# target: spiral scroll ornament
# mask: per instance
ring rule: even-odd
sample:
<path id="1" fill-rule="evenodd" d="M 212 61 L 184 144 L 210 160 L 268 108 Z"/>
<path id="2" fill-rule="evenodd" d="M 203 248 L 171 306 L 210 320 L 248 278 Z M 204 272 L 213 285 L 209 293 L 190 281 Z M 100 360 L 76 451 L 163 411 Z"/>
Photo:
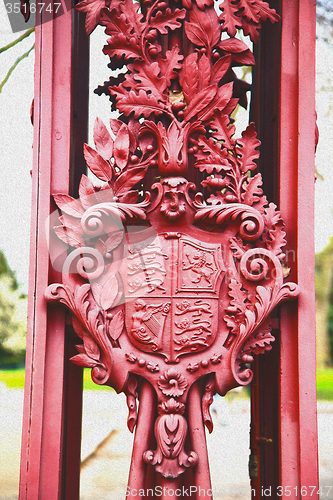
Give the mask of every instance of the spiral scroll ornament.
<path id="1" fill-rule="evenodd" d="M 264 280 L 274 280 L 276 284 L 282 284 L 283 280 L 283 271 L 281 263 L 277 257 L 270 251 L 264 248 L 257 248 L 246 251 L 242 256 L 240 262 L 240 270 L 245 279 L 258 282 Z"/>
<path id="2" fill-rule="evenodd" d="M 100 277 L 104 270 L 104 259 L 101 253 L 97 249 L 89 247 L 80 247 L 80 248 L 73 250 L 66 259 L 63 268 L 63 274 L 70 274 L 77 273 L 83 278 L 87 280 L 94 280 Z"/>
<path id="3" fill-rule="evenodd" d="M 225 205 L 219 204 L 211 206 L 207 206 L 199 202 L 198 199 L 193 203 L 197 211 L 194 218 L 198 221 L 207 220 L 212 222 L 217 225 L 221 225 L 228 223 L 229 220 L 233 221 L 239 217 L 242 221 L 239 228 L 239 233 L 242 238 L 247 241 L 254 241 L 259 239 L 264 229 L 264 221 L 262 216 L 259 211 L 252 207 L 240 204 L 227 204 Z"/>

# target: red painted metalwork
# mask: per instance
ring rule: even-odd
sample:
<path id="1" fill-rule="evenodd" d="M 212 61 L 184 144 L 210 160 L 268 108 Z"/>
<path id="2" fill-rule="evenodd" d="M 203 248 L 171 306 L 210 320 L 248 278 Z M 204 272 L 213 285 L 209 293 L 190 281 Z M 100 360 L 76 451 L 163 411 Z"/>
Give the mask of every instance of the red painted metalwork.
<path id="1" fill-rule="evenodd" d="M 299 499 L 301 495 L 300 487 L 304 486 L 302 494 L 310 489 L 316 496 L 318 489 L 317 433 L 315 370 L 314 253 L 314 206 L 314 187 L 315 111 L 315 2 L 294 2 L 274 1 L 270 4 L 281 14 L 281 22 L 268 29 L 263 25 L 258 58 L 260 68 L 257 75 L 253 118 L 256 122 L 262 143 L 259 167 L 263 175 L 266 194 L 278 204 L 285 222 L 288 241 L 286 248 L 286 264 L 291 270 L 290 278 L 298 282 L 302 289 L 306 287 L 306 294 L 302 292 L 298 304 L 283 304 L 275 325 L 280 329 L 278 345 L 267 355 L 257 360 L 254 391 L 252 445 L 257 453 L 258 463 L 258 477 L 252 484 L 257 487 L 257 495 L 262 487 L 273 486 L 276 492 L 278 486 L 290 487 Z"/>
<path id="2" fill-rule="evenodd" d="M 79 480 L 81 428 L 82 369 L 67 362 L 73 348 L 73 335 L 66 326 L 65 311 L 51 309 L 45 304 L 44 292 L 49 282 L 60 279 L 60 275 L 52 267 L 49 258 L 47 219 L 54 207 L 51 197 L 52 192 L 58 191 L 75 193 L 71 176 L 71 156 L 76 156 L 78 174 L 80 170 L 78 155 L 73 144 L 73 134 L 82 142 L 86 137 L 83 124 L 88 122 L 80 114 L 87 116 L 87 91 L 82 88 L 82 93 L 77 98 L 72 87 L 76 83 L 75 70 L 81 57 L 79 69 L 83 75 L 88 63 L 87 39 L 81 40 L 79 54 L 76 40 L 71 46 L 73 15 L 76 19 L 76 35 L 79 40 L 79 24 L 76 11 L 71 11 L 51 22 L 36 23 L 35 103 L 34 108 L 34 146 L 33 187 L 30 267 L 28 328 L 23 423 L 20 489 L 20 500 L 44 498 L 49 500 L 63 498 L 79 498 Z M 58 251 L 65 250 L 59 239 Z M 76 115 L 80 121 L 78 125 Z"/>
<path id="3" fill-rule="evenodd" d="M 282 248 L 285 244 L 282 218 L 274 205 L 263 196 L 261 174 L 256 174 L 259 142 L 252 123 L 236 141 L 230 116 L 237 102 L 236 95 L 243 99 L 245 95 L 232 70 L 232 64 L 254 64 L 253 56 L 244 43 L 234 37 L 238 26 L 256 42 L 262 16 L 276 22 L 278 15 L 266 6 L 241 3 L 235 8 L 229 1 L 222 4 L 220 22 L 213 6 L 185 3 L 183 9 L 172 9 L 162 2 L 145 3 L 140 13 L 132 2 L 113 4 L 108 8 L 101 4 L 97 12 L 93 3 L 82 2 L 77 8 L 86 12 L 86 29 L 89 34 L 98 22 L 106 27 L 109 38 L 103 52 L 127 62 L 127 70 L 109 90 L 122 117 L 110 121 L 114 139 L 99 118 L 95 121 L 94 134 L 96 150 L 85 144 L 84 153 L 88 167 L 104 184 L 97 189 L 85 175 L 81 178 L 78 201 L 65 194 L 53 195 L 60 212 L 60 225 L 54 229 L 58 237 L 73 249 L 63 263 L 62 284 L 49 285 L 46 300 L 63 302 L 73 313 L 73 327 L 83 343 L 76 346 L 80 353 L 71 358 L 74 363 L 92 368 L 92 378 L 96 383 L 109 385 L 126 394 L 129 408 L 128 427 L 132 431 L 137 426 L 128 492 L 143 490 L 150 471 L 144 464 L 154 467 L 162 485 L 179 487 L 188 468 L 194 467 L 194 482 L 211 498 L 211 487 L 204 435 L 204 423 L 211 433 L 213 427 L 209 409 L 214 393 L 224 394 L 233 387 L 251 383 L 253 355 L 271 349 L 270 313 L 279 302 L 298 295 L 298 286 L 292 283 L 283 284 Z M 151 440 L 153 410 L 149 406 L 150 418 L 136 413 L 136 395 L 140 394 L 141 403 L 152 398 L 152 387 L 156 393 L 158 415 L 154 427 L 156 449 L 147 448 Z M 154 196 L 134 189 L 143 179 L 148 169 L 157 167 L 162 178 L 151 186 Z M 185 179 L 190 160 L 205 176 L 202 185 L 208 192 L 206 197 L 197 191 L 197 186 Z M 168 31 L 176 31 L 175 37 L 164 38 Z M 197 380 L 202 379 L 206 390 L 200 390 Z M 230 37 L 221 41 L 222 31 L 227 31 Z M 138 389 L 142 377 L 149 382 Z M 188 421 L 183 417 L 187 404 Z M 189 448 L 185 449 L 185 439 L 189 439 Z"/>
<path id="4" fill-rule="evenodd" d="M 287 250 L 295 250 L 295 260 L 298 264 L 293 267 L 291 276 L 297 280 L 303 291 L 299 299 L 298 309 L 283 306 L 281 312 L 281 370 L 280 393 L 280 436 L 281 458 L 280 470 L 281 484 L 308 487 L 318 485 L 316 396 L 315 375 L 315 360 L 314 241 L 314 159 L 316 128 L 315 100 L 315 2 L 309 0 L 289 2 L 283 5 L 282 13 L 284 20 L 281 36 L 281 83 L 280 134 L 280 178 L 279 199 L 280 205 L 285 207 L 286 214 L 285 218 L 291 236 Z"/>
<path id="5" fill-rule="evenodd" d="M 77 67 L 68 43 L 73 12 L 38 27 L 37 38 L 40 47 L 35 112 L 35 203 L 37 219 L 33 226 L 33 264 L 30 339 L 27 380 L 20 498 L 78 498 L 79 426 L 71 443 L 72 431 L 68 417 L 77 411 L 80 422 L 81 371 L 68 376 L 66 364 L 74 343 L 69 328 L 65 328 L 65 310 L 58 306 L 47 311 L 45 300 L 64 303 L 71 312 L 74 329 L 81 341 L 71 359 L 75 365 L 91 367 L 93 381 L 126 393 L 129 411 L 128 426 L 135 435 L 129 478 L 129 498 L 136 498 L 132 491 L 160 485 L 174 489 L 190 483 L 201 488 L 200 498 L 212 498 L 204 428 L 214 430 L 209 410 L 214 392 L 224 395 L 229 389 L 251 383 L 253 355 L 270 350 L 273 340 L 271 320 L 273 309 L 282 301 L 299 295 L 298 285 L 284 282 L 284 223 L 276 206 L 263 195 L 261 174 L 257 170 L 259 140 L 252 122 L 237 140 L 230 116 L 238 101 L 245 106 L 248 85 L 237 78 L 232 68 L 239 65 L 255 65 L 252 51 L 235 36 L 239 27 L 257 43 L 262 20 L 279 21 L 279 15 L 262 0 L 223 1 L 219 19 L 210 0 L 183 0 L 182 4 L 145 1 L 140 7 L 130 0 L 106 2 L 84 0 L 76 8 L 86 13 L 86 29 L 89 34 L 99 22 L 109 37 L 103 51 L 110 55 L 113 68 L 126 66 L 126 72 L 110 79 L 110 100 L 121 116 L 110 120 L 111 131 L 97 118 L 94 125 L 95 150 L 85 143 L 83 156 L 90 170 L 101 181 L 97 187 L 85 174 L 81 177 L 76 200 L 73 186 L 78 183 L 78 171 L 69 165 L 74 142 L 70 126 L 75 105 L 71 79 Z M 314 422 L 313 379 L 307 378 L 310 396 L 305 395 L 300 358 L 304 346 L 302 338 L 291 339 L 292 328 L 300 326 L 302 314 L 311 323 L 311 287 L 304 283 L 304 269 L 298 265 L 296 278 L 303 283 L 298 323 L 296 305 L 288 307 L 282 320 L 281 347 L 280 431 L 281 447 L 280 479 L 281 485 L 305 486 L 305 480 L 315 482 L 316 468 L 308 465 L 301 426 L 305 409 L 311 407 L 310 427 Z M 291 135 L 304 124 L 294 118 L 296 108 L 290 111 L 290 129 L 281 127 L 281 175 L 296 192 L 297 157 L 284 151 L 287 129 Z M 51 209 L 50 193 L 54 199 L 59 215 L 51 250 L 53 259 L 62 273 L 52 270 L 46 258 L 46 236 L 43 225 Z M 291 67 L 295 74 L 291 84 L 297 86 L 298 57 L 282 68 L 281 104 L 289 93 L 284 90 Z M 253 407 L 252 449 L 258 449 L 265 438 L 256 419 L 260 406 Z M 294 19 L 307 8 L 294 5 L 289 16 L 283 2 L 282 19 Z M 282 61 L 291 29 L 287 21 L 282 28 Z M 295 199 L 281 188 L 279 202 L 293 208 Z M 288 230 L 297 235 L 301 225 L 287 212 Z M 312 257 L 298 249 L 299 260 L 310 266 Z M 285 459 L 297 467 L 296 474 L 285 466 Z M 298 372 L 285 361 L 294 356 Z M 204 193 L 199 193 L 199 183 L 189 182 L 199 177 Z M 290 168 L 285 155 L 296 163 Z M 309 357 L 313 377 L 313 357 Z M 283 439 L 289 433 L 291 444 Z M 299 195 L 295 201 L 302 207 Z"/>

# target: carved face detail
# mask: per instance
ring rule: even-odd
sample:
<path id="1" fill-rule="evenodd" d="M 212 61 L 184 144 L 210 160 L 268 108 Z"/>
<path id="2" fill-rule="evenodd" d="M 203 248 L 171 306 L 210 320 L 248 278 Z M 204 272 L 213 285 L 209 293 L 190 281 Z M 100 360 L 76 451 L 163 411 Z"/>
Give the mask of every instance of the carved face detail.
<path id="1" fill-rule="evenodd" d="M 142 299 L 138 299 L 135 303 L 135 310 L 138 311 L 139 311 L 145 308 L 146 304 L 145 303 Z"/>
<path id="2" fill-rule="evenodd" d="M 185 186 L 183 179 L 179 178 L 171 179 L 164 180 L 163 184 L 164 188 L 164 193 L 160 209 L 160 212 L 164 214 L 168 219 L 177 220 L 185 213 L 186 207 L 184 190 Z"/>
<path id="3" fill-rule="evenodd" d="M 181 201 L 184 196 L 182 192 L 176 191 L 171 191 L 166 193 L 165 192 L 160 210 L 166 217 L 170 219 L 175 220 L 181 217 L 185 212 L 185 201 Z"/>

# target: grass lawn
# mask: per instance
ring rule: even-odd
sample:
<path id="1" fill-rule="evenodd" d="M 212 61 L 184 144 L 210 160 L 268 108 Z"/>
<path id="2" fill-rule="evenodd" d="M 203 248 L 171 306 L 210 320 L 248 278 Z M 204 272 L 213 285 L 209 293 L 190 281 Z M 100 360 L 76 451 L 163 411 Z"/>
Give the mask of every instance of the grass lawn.
<path id="1" fill-rule="evenodd" d="M 3 386 L 5 383 L 8 388 L 23 389 L 24 387 L 24 373 L 25 373 L 24 369 L 17 369 L 15 370 L 0 370 L 0 386 Z"/>
<path id="2" fill-rule="evenodd" d="M 333 400 L 333 367 L 328 369 L 323 369 L 317 370 L 317 400 Z"/>
<path id="3" fill-rule="evenodd" d="M 24 369 L 8 370 L 0 370 L 0 387 L 4 382 L 8 388 L 23 389 L 24 387 L 24 383 L 25 373 Z M 84 369 L 84 390 L 104 390 L 109 389 L 102 386 L 95 384 L 91 379 L 91 369 Z"/>
<path id="4" fill-rule="evenodd" d="M 333 400 L 333 368 L 317 370 L 317 396 L 318 400 Z M 8 388 L 24 388 L 24 369 L 10 370 L 0 370 L 0 384 L 5 383 Z M 84 390 L 105 390 L 104 386 L 98 386 L 92 382 L 90 374 L 90 369 L 84 369 Z"/>

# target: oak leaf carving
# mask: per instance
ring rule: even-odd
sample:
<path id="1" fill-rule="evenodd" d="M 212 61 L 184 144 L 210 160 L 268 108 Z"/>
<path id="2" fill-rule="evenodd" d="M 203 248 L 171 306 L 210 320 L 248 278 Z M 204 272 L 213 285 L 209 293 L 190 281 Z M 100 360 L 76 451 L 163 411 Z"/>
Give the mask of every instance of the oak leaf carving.
<path id="1" fill-rule="evenodd" d="M 173 46 L 171 50 L 167 50 L 165 54 L 165 58 L 161 58 L 159 61 L 160 69 L 161 67 L 161 72 L 164 77 L 166 81 L 166 85 L 169 86 L 171 82 L 171 80 L 177 78 L 178 74 L 177 70 L 181 70 L 182 66 L 181 62 L 183 61 L 184 57 L 180 52 L 179 46 Z"/>
<path id="2" fill-rule="evenodd" d="M 261 29 L 261 25 L 260 23 L 256 23 L 252 21 L 247 21 L 243 19 L 242 20 L 242 29 L 244 33 L 245 36 L 249 36 L 252 42 L 257 43 L 258 43 L 259 35 L 259 30 Z"/>
<path id="3" fill-rule="evenodd" d="M 84 0 L 74 6 L 76 10 L 86 13 L 85 25 L 85 29 L 88 36 L 89 36 L 99 23 L 101 16 L 101 12 L 104 7 L 110 3 L 103 0 Z"/>
<path id="4" fill-rule="evenodd" d="M 127 60 L 138 58 L 142 56 L 140 45 L 138 44 L 138 40 L 135 36 L 127 37 L 121 33 L 117 35 L 112 35 L 107 41 L 107 45 L 104 46 L 103 51 L 104 54 L 108 55 L 111 59 L 115 57 L 119 59 L 123 56 Z"/>
<path id="5" fill-rule="evenodd" d="M 164 113 L 166 109 L 165 104 L 156 99 L 153 95 L 149 95 L 143 90 L 139 90 L 138 94 L 133 91 L 126 92 L 126 90 L 123 90 L 118 87 L 118 89 L 112 89 L 111 92 L 112 94 L 116 95 L 118 107 L 121 112 L 128 116 L 133 112 L 135 118 L 139 118 L 141 116 L 148 118 L 152 114 L 159 115 Z"/>
<path id="6" fill-rule="evenodd" d="M 245 314 L 247 310 L 247 296 L 246 292 L 242 288 L 242 284 L 235 279 L 231 279 L 228 287 L 229 289 L 228 294 L 231 299 L 230 304 L 226 309 L 228 312 L 236 314 L 237 313 Z"/>
<path id="7" fill-rule="evenodd" d="M 232 236 L 229 240 L 230 244 L 230 248 L 233 250 L 233 256 L 238 259 L 242 259 L 241 258 L 245 252 L 246 251 L 252 247 L 249 245 L 245 245 L 245 247 L 241 238 L 233 237 Z"/>
<path id="8" fill-rule="evenodd" d="M 114 8 L 110 9 L 112 10 L 103 9 L 99 23 L 100 24 L 106 27 L 104 32 L 108 35 L 116 35 L 121 33 L 127 36 L 131 36 L 133 33 L 133 29 L 129 24 L 127 20 L 127 16 L 125 14 L 121 14 Z"/>
<path id="9" fill-rule="evenodd" d="M 255 16 L 256 12 L 259 17 L 259 21 L 265 21 L 269 19 L 271 23 L 277 22 L 280 20 L 280 16 L 276 13 L 275 9 L 270 8 L 269 4 L 262 0 L 240 0 L 239 8 L 247 8 L 248 16 L 252 15 L 250 13 L 251 9 Z M 244 12 L 242 15 L 245 15 L 245 9 Z M 252 20 L 255 21 L 254 17 Z"/>
<path id="10" fill-rule="evenodd" d="M 254 160 L 258 159 L 260 155 L 259 151 L 257 149 L 261 144 L 257 137 L 254 123 L 250 123 L 247 127 L 245 131 L 242 132 L 242 138 L 237 140 L 236 152 L 238 156 L 238 161 L 240 168 L 241 172 L 245 173 L 249 170 L 254 170 L 258 167 Z"/>
<path id="11" fill-rule="evenodd" d="M 140 11 L 140 4 L 131 0 L 112 0 L 113 5 L 117 5 L 118 10 L 126 15 L 128 24 L 131 26 L 132 30 L 136 35 L 138 39 L 139 39 L 146 26 L 143 15 Z"/>
<path id="12" fill-rule="evenodd" d="M 247 182 L 243 183 L 243 192 L 241 196 L 243 202 L 248 205 L 252 206 L 254 203 L 258 202 L 263 193 L 263 191 L 260 186 L 262 186 L 262 181 L 261 174 L 257 173 L 254 177 L 249 177 Z"/>
<path id="13" fill-rule="evenodd" d="M 214 169 L 218 172 L 222 170 L 226 171 L 231 170 L 232 167 L 229 162 L 227 156 L 227 149 L 222 149 L 220 144 L 214 141 L 214 140 L 211 136 L 208 140 L 205 136 L 199 136 L 198 140 L 198 144 L 199 150 L 195 155 L 197 160 L 195 165 L 201 172 L 205 171 L 210 175 Z"/>
<path id="14" fill-rule="evenodd" d="M 230 0 L 224 0 L 219 6 L 222 12 L 219 18 L 222 23 L 222 30 L 227 32 L 231 37 L 235 36 L 238 28 L 242 26 L 240 17 L 237 15 L 238 9 L 238 5 L 236 5 Z"/>
<path id="15" fill-rule="evenodd" d="M 156 15 L 152 16 L 151 21 L 151 25 L 163 35 L 168 34 L 168 28 L 174 30 L 181 27 L 181 23 L 178 21 L 185 18 L 186 14 L 186 9 L 176 9 L 173 13 L 169 7 L 164 12 L 160 11 L 157 11 Z"/>
<path id="16" fill-rule="evenodd" d="M 220 110 L 216 110 L 211 119 L 209 125 L 213 131 L 212 136 L 217 140 L 223 142 L 223 145 L 228 149 L 232 149 L 235 144 L 235 140 L 232 138 L 235 132 L 235 126 L 230 123 L 230 119 L 229 115 L 225 114 Z"/>
<path id="17" fill-rule="evenodd" d="M 239 324 L 234 315 L 225 315 L 224 318 L 223 318 L 227 326 L 230 330 L 230 332 L 236 335 L 238 334 L 239 330 Z"/>
<path id="18" fill-rule="evenodd" d="M 134 62 L 133 67 L 134 71 L 133 75 L 133 79 L 135 82 L 135 87 L 137 90 L 141 88 L 145 90 L 146 92 L 149 91 L 158 99 L 164 99 L 163 94 L 167 88 L 166 79 L 164 76 L 160 76 L 161 70 L 158 62 L 154 62 L 148 65 L 143 61 L 138 60 Z"/>
<path id="19" fill-rule="evenodd" d="M 198 7 L 202 10 L 204 10 L 205 7 L 209 7 L 209 6 L 213 5 L 214 1 L 215 0 L 195 0 L 196 3 Z M 185 2 L 183 2 L 183 3 L 185 7 Z M 188 1 L 190 0 L 186 0 Z M 189 6 L 188 8 L 190 8 Z"/>
<path id="20" fill-rule="evenodd" d="M 276 210 L 277 206 L 273 203 L 270 203 L 268 207 L 266 207 L 263 214 L 265 222 L 265 231 L 263 234 L 262 238 L 267 248 L 273 252 L 279 259 L 283 259 L 284 255 L 281 248 L 287 244 L 285 238 L 286 234 L 283 230 L 284 225 L 280 213 Z"/>
<path id="21" fill-rule="evenodd" d="M 242 352 L 247 353 L 259 354 L 272 349 L 271 343 L 275 341 L 275 337 L 271 333 L 271 320 L 270 316 L 261 324 L 259 331 L 253 333 L 248 339 L 245 343 L 242 349 Z"/>
<path id="22" fill-rule="evenodd" d="M 246 18 L 248 21 L 252 21 L 256 23 L 260 22 L 259 10 L 258 12 L 257 2 L 252 0 L 249 1 L 245 0 L 239 0 L 238 7 L 239 10 L 242 9 L 242 16 Z"/>

